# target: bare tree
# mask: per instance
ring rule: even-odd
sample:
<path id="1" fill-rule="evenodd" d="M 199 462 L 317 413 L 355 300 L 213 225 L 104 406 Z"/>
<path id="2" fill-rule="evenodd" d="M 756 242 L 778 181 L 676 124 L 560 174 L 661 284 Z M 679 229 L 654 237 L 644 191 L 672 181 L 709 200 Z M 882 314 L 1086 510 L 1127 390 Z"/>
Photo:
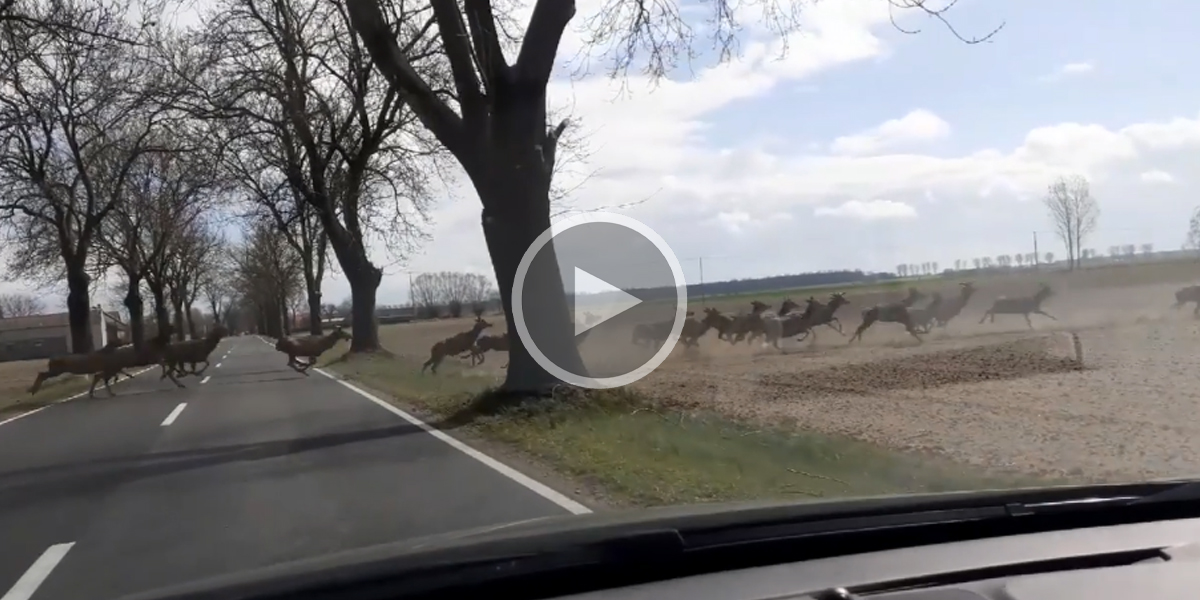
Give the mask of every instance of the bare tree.
<path id="1" fill-rule="evenodd" d="M 385 10 L 400 0 L 347 0 L 353 25 L 381 72 L 404 95 L 423 124 L 458 159 L 480 197 L 483 209 L 481 221 L 510 331 L 515 331 L 511 300 L 517 267 L 527 247 L 550 226 L 552 188 L 559 143 L 569 122 L 548 123 L 546 93 L 560 39 L 577 9 L 572 0 L 535 0 L 528 28 L 516 50 L 490 0 L 470 0 L 463 3 L 435 0 L 429 2 L 442 42 L 441 51 L 452 72 L 453 94 L 439 93 L 440 81 L 431 81 L 412 63 Z M 642 53 L 647 72 L 657 77 L 664 76 L 680 52 L 690 53 L 693 31 L 673 1 L 650 5 L 612 0 L 588 23 L 593 34 L 592 43 L 611 47 L 614 70 L 622 73 Z M 560 366 L 572 372 L 585 373 L 573 336 L 572 321 L 561 278 L 551 244 L 546 245 L 545 269 L 537 262 L 525 280 L 541 291 L 526 296 L 541 317 L 560 325 L 541 351 L 559 357 Z M 517 336 L 511 340 L 510 363 L 503 386 L 507 391 L 541 393 L 556 386 L 560 380 L 535 363 Z M 711 30 L 723 59 L 731 56 L 738 24 L 734 15 L 745 15 L 745 5 L 736 10 L 724 0 L 712 3 L 715 19 Z M 784 35 L 798 29 L 800 3 L 754 2 L 761 9 L 766 26 Z M 894 7 L 922 9 L 943 18 L 920 0 L 891 0 Z M 512 62 L 505 57 L 505 44 L 509 46 Z"/>
<path id="2" fill-rule="evenodd" d="M 38 298 L 32 295 L 15 293 L 7 293 L 5 294 L 0 294 L 0 318 L 7 318 L 29 316 L 40 314 L 45 311 L 45 304 Z"/>
<path id="3" fill-rule="evenodd" d="M 0 220 L 13 252 L 9 276 L 36 276 L 61 272 L 68 288 L 67 305 L 74 353 L 91 351 L 90 290 L 93 280 L 89 267 L 95 265 L 92 249 L 102 223 L 124 196 L 133 163 L 144 154 L 158 151 L 153 136 L 169 115 L 160 101 L 170 83 L 150 66 L 150 56 L 143 46 L 129 44 L 121 40 L 147 33 L 133 27 L 131 6 L 121 3 L 97 3 L 86 0 L 58 0 L 54 2 L 31 2 L 30 14 L 76 24 L 74 28 L 53 29 L 0 26 L 5 52 L 0 53 L 0 72 L 4 72 L 0 102 Z"/>
<path id="4" fill-rule="evenodd" d="M 251 226 L 246 235 L 247 241 L 232 253 L 235 269 L 235 285 L 244 301 L 242 309 L 251 315 L 256 330 L 272 337 L 280 337 L 289 333 L 288 314 L 290 300 L 296 297 L 303 289 L 300 261 L 277 229 L 261 222 Z"/>
<path id="5" fill-rule="evenodd" d="M 375 317 L 376 293 L 383 273 L 367 252 L 370 239 L 382 241 L 394 256 L 404 256 L 424 239 L 425 211 L 430 199 L 429 180 L 440 172 L 437 158 L 443 151 L 417 124 L 409 102 L 371 69 L 371 59 L 353 35 L 344 5 L 326 0 L 220 0 L 207 15 L 209 24 L 200 43 L 214 65 L 196 91 L 204 98 L 195 108 L 224 120 L 230 126 L 228 143 L 240 145 L 240 152 L 264 153 L 269 165 L 307 205 L 313 209 L 352 291 L 352 352 L 380 350 Z M 395 33 L 405 40 L 403 52 L 423 74 L 437 81 L 436 39 L 429 35 L 429 9 L 411 10 L 399 5 L 387 15 Z"/>
<path id="6" fill-rule="evenodd" d="M 412 280 L 411 294 L 416 312 L 416 316 L 420 318 L 435 318 L 439 313 L 439 307 L 442 301 L 439 291 L 436 274 L 432 273 L 422 273 Z"/>
<path id="7" fill-rule="evenodd" d="M 1091 194 L 1089 183 L 1085 177 L 1077 176 L 1061 177 L 1050 185 L 1044 201 L 1058 236 L 1063 240 L 1067 250 L 1068 268 L 1072 270 L 1076 268 L 1083 242 L 1095 229 L 1100 212 L 1098 204 Z"/>
<path id="8" fill-rule="evenodd" d="M 126 196 L 103 222 L 97 250 L 106 264 L 114 264 L 122 273 L 126 285 L 122 304 L 128 309 L 132 341 L 139 349 L 144 343 L 144 305 L 141 291 L 149 270 L 157 268 L 156 275 L 182 241 L 181 237 L 193 227 L 205 212 L 213 209 L 213 193 L 217 188 L 216 177 L 211 165 L 211 157 L 196 151 L 202 145 L 183 143 L 187 136 L 180 129 L 155 135 L 163 152 L 143 155 L 134 161 L 129 177 Z"/>
<path id="9" fill-rule="evenodd" d="M 241 198 L 253 208 L 250 218 L 263 218 L 271 222 L 301 257 L 309 315 L 310 334 L 317 335 L 323 334 L 321 308 L 321 284 L 324 279 L 328 256 L 328 238 L 315 208 L 303 198 L 300 190 L 289 184 L 285 172 L 289 153 L 280 148 L 267 148 L 260 145 L 267 140 L 241 137 L 241 131 L 228 131 L 237 151 L 225 154 L 224 167 L 231 181 L 235 182 Z M 236 126 L 240 119 L 224 120 L 225 126 Z M 290 155 L 298 155 L 299 151 L 293 149 Z M 283 144 L 282 139 L 273 139 L 277 143 Z"/>
<path id="10" fill-rule="evenodd" d="M 198 275 L 197 280 L 197 288 L 204 298 L 215 321 L 230 326 L 229 319 L 235 303 L 235 290 L 232 270 L 233 266 L 228 247 L 224 247 L 220 252 L 215 252 Z"/>
<path id="11" fill-rule="evenodd" d="M 199 291 L 196 282 L 211 256 L 215 255 L 223 245 L 223 241 L 206 221 L 197 220 L 180 230 L 165 263 L 166 269 L 164 279 L 173 312 L 174 330 L 180 340 L 184 339 L 185 334 L 196 338 L 196 324 L 189 319 Z"/>

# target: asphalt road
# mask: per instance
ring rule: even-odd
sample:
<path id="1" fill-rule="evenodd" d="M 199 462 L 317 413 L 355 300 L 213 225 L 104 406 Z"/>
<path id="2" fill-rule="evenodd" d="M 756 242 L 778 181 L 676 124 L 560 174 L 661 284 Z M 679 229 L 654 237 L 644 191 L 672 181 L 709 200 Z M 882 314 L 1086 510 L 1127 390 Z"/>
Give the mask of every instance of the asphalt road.
<path id="1" fill-rule="evenodd" d="M 102 600 L 195 579 L 404 538 L 584 510 L 534 482 L 442 436 L 435 436 L 345 385 L 315 372 L 307 378 L 285 367 L 286 359 L 255 336 L 224 339 L 213 354 L 207 381 L 187 376 L 183 390 L 160 378 L 158 367 L 113 387 L 117 397 L 79 398 L 0 425 L 0 600 Z"/>

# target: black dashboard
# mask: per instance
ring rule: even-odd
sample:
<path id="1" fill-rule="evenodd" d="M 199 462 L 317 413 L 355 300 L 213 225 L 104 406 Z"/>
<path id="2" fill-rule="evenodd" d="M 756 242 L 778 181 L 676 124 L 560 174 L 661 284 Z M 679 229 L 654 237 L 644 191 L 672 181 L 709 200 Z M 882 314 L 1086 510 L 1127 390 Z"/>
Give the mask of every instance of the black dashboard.
<path id="1" fill-rule="evenodd" d="M 1136 598 L 1163 600 L 1200 600 L 1200 519 L 1194 518 L 1017 535 L 905 548 L 715 573 L 560 597 L 564 600 L 822 600 L 868 598 L 875 600 L 1060 600 L 1064 599 L 1121 600 Z"/>

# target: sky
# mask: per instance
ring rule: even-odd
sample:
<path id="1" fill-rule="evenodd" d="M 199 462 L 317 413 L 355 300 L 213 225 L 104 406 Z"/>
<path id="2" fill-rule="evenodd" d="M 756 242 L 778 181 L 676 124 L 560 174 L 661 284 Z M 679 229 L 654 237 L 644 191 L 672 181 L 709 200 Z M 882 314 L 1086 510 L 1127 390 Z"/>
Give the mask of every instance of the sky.
<path id="1" fill-rule="evenodd" d="M 940 24 L 916 14 L 898 14 L 900 26 L 922 32 L 904 35 L 889 22 L 888 0 L 825 0 L 804 8 L 802 32 L 789 36 L 787 50 L 746 12 L 739 56 L 719 65 L 709 53 L 655 84 L 637 73 L 618 79 L 607 78 L 599 51 L 586 45 L 585 23 L 603 1 L 578 0 L 578 12 L 560 50 L 558 70 L 549 90 L 551 107 L 571 113 L 571 133 L 587 143 L 589 158 L 563 178 L 569 188 L 588 175 L 571 199 L 578 209 L 639 203 L 619 211 L 650 226 L 671 245 L 689 282 L 710 281 L 830 269 L 894 270 L 897 264 L 937 261 L 942 269 L 961 259 L 1032 251 L 1035 231 L 1041 253 L 1066 254 L 1041 201 L 1050 182 L 1061 174 L 1086 176 L 1101 209 L 1098 228 L 1085 245 L 1105 253 L 1111 245 L 1152 243 L 1158 249 L 1179 249 L 1191 214 L 1200 202 L 1200 81 L 1186 70 L 1200 5 L 1176 0 L 1154 0 L 1133 5 L 1115 0 L 963 0 L 946 15 L 963 37 L 980 36 L 1005 23 L 989 43 L 965 45 Z M 388 265 L 378 294 L 381 305 L 408 302 L 408 273 L 455 270 L 492 274 L 479 222 L 480 203 L 465 180 L 450 183 L 430 215 L 430 241 L 410 257 L 395 257 L 375 248 L 378 263 Z M 350 294 L 344 280 L 334 277 L 322 285 L 326 300 L 337 303 Z M 705 9 L 692 8 L 700 29 Z M 582 64 L 593 65 L 591 74 L 578 75 Z M 700 36 L 697 50 L 712 46 Z"/>

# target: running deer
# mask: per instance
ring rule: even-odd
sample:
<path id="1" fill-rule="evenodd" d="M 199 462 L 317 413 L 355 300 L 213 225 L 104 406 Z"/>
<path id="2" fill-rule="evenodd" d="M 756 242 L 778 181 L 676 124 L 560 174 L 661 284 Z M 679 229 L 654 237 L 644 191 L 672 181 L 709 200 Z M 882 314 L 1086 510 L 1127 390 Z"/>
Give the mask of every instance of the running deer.
<path id="1" fill-rule="evenodd" d="M 977 291 L 972 282 L 964 282 L 960 284 L 960 292 L 958 296 L 943 303 L 936 312 L 934 316 L 934 321 L 937 327 L 942 328 L 946 326 L 952 319 L 959 315 L 962 310 L 968 302 L 973 294 Z"/>
<path id="2" fill-rule="evenodd" d="M 490 323 L 481 318 L 477 317 L 471 329 L 452 336 L 436 343 L 431 348 L 431 357 L 423 364 L 421 372 L 424 373 L 426 368 L 431 368 L 431 373 L 436 374 L 437 368 L 447 356 L 459 356 L 470 351 L 475 345 L 478 338 L 484 329 L 491 327 Z"/>
<path id="3" fill-rule="evenodd" d="M 228 335 L 228 330 L 218 323 L 204 338 L 173 343 L 164 349 L 162 365 L 163 371 L 160 380 L 166 377 L 166 369 L 173 369 L 178 376 L 194 375 L 199 376 L 203 374 L 210 365 L 208 358 L 223 338 Z M 183 368 L 185 364 L 189 364 L 192 370 L 188 371 Z M 204 367 L 197 372 L 198 363 L 203 363 Z"/>
<path id="4" fill-rule="evenodd" d="M 275 345 L 276 350 L 285 353 L 288 357 L 287 366 L 307 376 L 310 368 L 315 365 L 320 356 L 342 340 L 349 340 L 353 337 L 338 326 L 332 333 L 322 336 L 314 336 L 303 338 L 280 338 Z M 307 358 L 308 362 L 301 362 L 297 358 Z"/>
<path id="5" fill-rule="evenodd" d="M 125 370 L 136 366 L 151 365 L 159 362 L 164 347 L 169 343 L 171 332 L 170 326 L 164 326 L 156 337 L 148 341 L 146 347 L 139 351 L 135 348 L 119 342 L 110 343 L 100 350 L 80 355 L 69 355 L 49 358 L 46 370 L 38 374 L 35 381 L 28 390 L 31 395 L 36 394 L 45 380 L 64 374 L 92 375 L 92 380 L 89 390 L 89 398 L 93 398 L 96 385 L 102 380 L 110 396 L 115 396 L 109 383 L 120 374 L 133 377 Z M 170 378 L 180 388 L 184 387 L 171 373 Z"/>
<path id="6" fill-rule="evenodd" d="M 903 300 L 893 303 L 874 306 L 863 311 L 862 316 L 862 322 L 848 342 L 852 343 L 856 340 L 861 340 L 862 333 L 877 321 L 882 322 L 898 323 L 904 326 L 908 333 L 920 343 L 922 343 L 911 317 L 909 310 L 912 305 L 924 296 L 914 288 L 910 288 L 908 296 Z"/>
<path id="7" fill-rule="evenodd" d="M 913 308 L 909 310 L 910 316 L 915 327 L 917 327 L 921 333 L 927 334 L 932 328 L 934 320 L 938 311 L 943 303 L 942 295 L 938 292 L 933 292 L 930 303 L 923 307 L 919 308 Z"/>
<path id="8" fill-rule="evenodd" d="M 509 352 L 509 342 L 508 333 L 497 335 L 480 335 L 476 340 L 470 351 L 471 366 L 484 363 L 485 353 L 489 351 L 498 351 Z M 501 368 L 507 368 L 507 363 L 506 365 Z"/>
<path id="9" fill-rule="evenodd" d="M 991 307 L 985 313 L 978 323 L 982 323 L 990 318 L 990 322 L 994 322 L 995 314 L 1001 314 L 1022 315 L 1025 319 L 1029 328 L 1034 329 L 1029 314 L 1038 314 L 1054 320 L 1058 320 L 1041 309 L 1041 304 L 1054 293 L 1048 285 L 1043 283 L 1033 296 L 1008 298 L 1003 296 L 997 298 Z"/>
<path id="10" fill-rule="evenodd" d="M 796 334 L 804 334 L 796 339 L 800 341 L 811 336 L 810 345 L 815 344 L 816 340 L 815 328 L 821 325 L 825 325 L 844 336 L 840 322 L 835 315 L 836 311 L 841 307 L 849 303 L 843 292 L 835 292 L 831 294 L 829 304 L 823 304 L 811 296 L 807 301 L 808 305 L 805 311 L 806 319 L 804 323 L 805 327 Z"/>
<path id="11" fill-rule="evenodd" d="M 1188 303 L 1195 303 L 1195 307 L 1193 313 L 1193 317 L 1200 317 L 1200 286 L 1190 286 L 1178 290 L 1175 294 L 1176 301 L 1172 308 L 1177 309 Z"/>

